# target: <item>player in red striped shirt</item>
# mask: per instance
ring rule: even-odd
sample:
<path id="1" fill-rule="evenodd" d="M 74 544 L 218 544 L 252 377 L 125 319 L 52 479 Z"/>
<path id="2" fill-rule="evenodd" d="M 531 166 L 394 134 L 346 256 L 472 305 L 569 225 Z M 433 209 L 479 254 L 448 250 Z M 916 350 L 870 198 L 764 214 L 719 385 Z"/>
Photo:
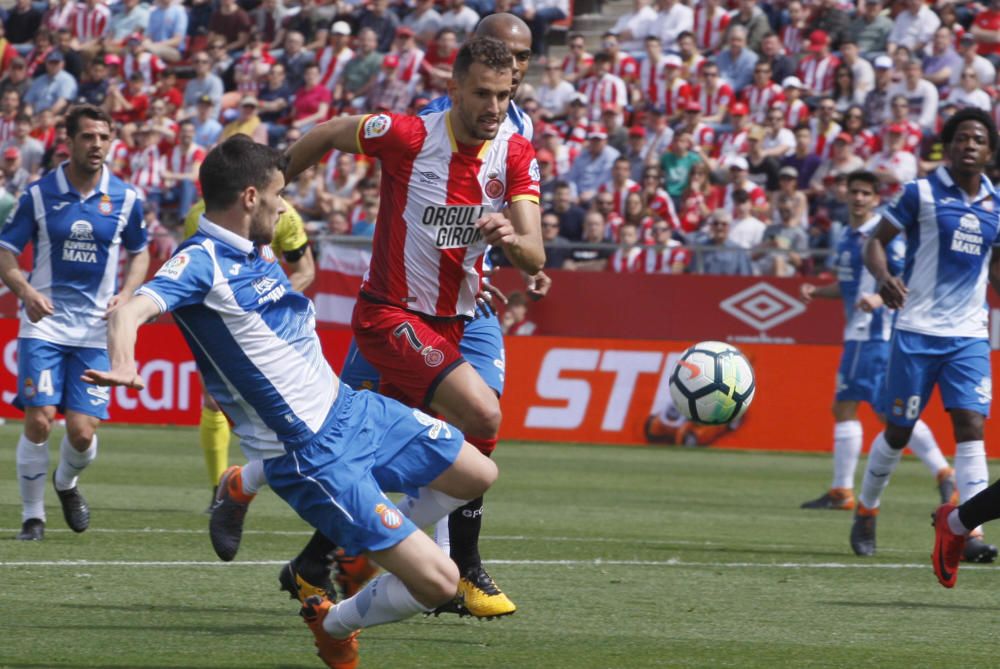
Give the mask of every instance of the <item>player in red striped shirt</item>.
<path id="1" fill-rule="evenodd" d="M 289 149 L 288 179 L 320 161 L 331 149 L 367 155 L 382 160 L 381 204 L 376 225 L 371 265 L 363 283 L 351 323 L 359 350 L 381 375 L 381 392 L 415 407 L 427 408 L 462 429 L 468 441 L 488 455 L 495 446 L 501 413 L 497 396 L 458 351 L 466 320 L 473 316 L 480 287 L 483 255 L 488 244 L 499 248 L 514 266 L 534 276 L 544 265 L 539 206 L 539 171 L 530 142 L 503 125 L 511 99 L 513 55 L 502 40 L 476 36 L 460 49 L 449 86 L 452 109 L 416 117 L 392 114 L 337 117 L 316 127 Z"/>

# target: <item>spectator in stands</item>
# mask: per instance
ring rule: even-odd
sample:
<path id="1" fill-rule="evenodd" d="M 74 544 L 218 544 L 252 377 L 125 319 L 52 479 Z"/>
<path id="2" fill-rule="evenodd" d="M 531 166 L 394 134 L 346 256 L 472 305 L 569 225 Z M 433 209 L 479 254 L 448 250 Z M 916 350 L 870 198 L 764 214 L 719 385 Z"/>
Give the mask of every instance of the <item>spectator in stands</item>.
<path id="1" fill-rule="evenodd" d="M 421 65 L 426 89 L 437 94 L 445 94 L 447 90 L 447 81 L 451 78 L 454 62 L 457 56 L 458 47 L 455 32 L 449 29 L 442 29 L 437 33 L 436 37 L 429 45 L 424 59 Z"/>
<path id="2" fill-rule="evenodd" d="M 562 64 L 563 75 L 566 80 L 574 85 L 583 78 L 589 76 L 591 67 L 593 63 L 593 56 L 585 50 L 585 39 L 582 34 L 574 32 L 568 36 L 567 41 L 569 52 L 564 58 Z"/>
<path id="3" fill-rule="evenodd" d="M 712 213 L 720 208 L 722 204 L 721 190 L 711 184 L 710 177 L 710 171 L 707 163 L 699 162 L 693 165 L 689 174 L 688 185 L 682 196 L 679 209 L 680 231 L 682 235 L 690 236 L 699 231 Z"/>
<path id="4" fill-rule="evenodd" d="M 24 167 L 21 155 L 19 151 L 16 147 L 11 146 L 3 150 L 3 161 L 1 170 L 4 176 L 5 187 L 8 192 L 16 197 L 20 195 L 28 184 L 34 177 L 34 172 L 30 172 Z"/>
<path id="5" fill-rule="evenodd" d="M 786 166 L 779 169 L 778 182 L 778 188 L 770 197 L 772 205 L 772 222 L 778 222 L 777 206 L 779 198 L 784 198 L 790 200 L 793 211 L 803 227 L 808 226 L 809 201 L 804 191 L 798 188 L 798 172 L 796 168 L 791 166 Z"/>
<path id="6" fill-rule="evenodd" d="M 270 48 L 276 44 L 280 44 L 280 34 L 287 11 L 280 0 L 263 0 L 257 8 L 249 12 L 254 28 L 261 36 L 262 41 Z"/>
<path id="7" fill-rule="evenodd" d="M 795 151 L 795 137 L 792 131 L 784 126 L 784 112 L 780 106 L 772 106 L 767 112 L 764 135 L 761 144 L 762 155 L 780 160 Z"/>
<path id="8" fill-rule="evenodd" d="M 198 187 L 199 171 L 206 154 L 205 149 L 195 143 L 195 125 L 190 119 L 180 123 L 178 142 L 166 156 L 166 164 L 163 171 L 164 187 L 163 196 L 165 203 L 176 204 L 181 219 L 189 211 L 199 194 Z"/>
<path id="9" fill-rule="evenodd" d="M 277 61 L 284 65 L 286 73 L 286 78 L 291 88 L 296 91 L 303 86 L 305 69 L 310 65 L 315 63 L 313 54 L 305 49 L 305 38 L 302 33 L 295 31 L 289 31 L 286 36 L 284 52 Z M 386 0 L 378 0 L 382 3 Z"/>
<path id="10" fill-rule="evenodd" d="M 857 43 L 852 38 L 846 38 L 841 45 L 841 64 L 850 68 L 853 79 L 853 84 L 858 94 L 859 101 L 863 101 L 868 92 L 875 86 L 875 74 L 871 63 L 861 56 Z"/>
<path id="11" fill-rule="evenodd" d="M 366 96 L 374 85 L 380 73 L 382 60 L 382 55 L 377 52 L 377 35 L 373 30 L 365 28 L 360 31 L 358 37 L 358 48 L 354 56 L 345 66 L 341 81 L 341 102 L 359 108 L 363 107 Z"/>
<path id="12" fill-rule="evenodd" d="M 123 10 L 119 13 L 114 14 L 110 23 L 110 40 L 114 43 L 121 43 L 130 35 L 136 33 L 142 34 L 147 30 L 150 14 L 150 6 L 138 0 L 122 0 Z"/>
<path id="13" fill-rule="evenodd" d="M 447 10 L 442 13 L 442 26 L 454 30 L 460 42 L 464 42 L 467 36 L 472 34 L 480 19 L 479 13 L 474 9 L 468 6 L 464 0 L 447 0 Z"/>
<path id="14" fill-rule="evenodd" d="M 569 100 L 575 95 L 575 89 L 572 84 L 562 79 L 562 67 L 556 63 L 548 63 L 545 67 L 541 85 L 537 89 L 535 96 L 543 111 L 543 116 L 547 121 L 566 115 Z"/>
<path id="15" fill-rule="evenodd" d="M 881 55 L 874 58 L 875 84 L 872 90 L 867 93 L 862 104 L 866 126 L 871 127 L 880 126 L 888 116 L 890 95 L 889 89 L 892 84 L 893 66 L 892 59 L 885 55 Z"/>
<path id="16" fill-rule="evenodd" d="M 225 50 L 230 53 L 236 53 L 242 50 L 247 43 L 253 23 L 245 10 L 237 4 L 236 0 L 220 0 L 218 8 L 212 15 L 209 21 L 209 40 L 221 37 L 225 42 Z"/>
<path id="17" fill-rule="evenodd" d="M 554 171 L 554 157 L 551 151 L 542 147 L 536 153 L 536 160 L 539 166 L 540 200 L 540 205 L 542 210 L 551 209 L 553 205 L 555 187 L 559 182 Z"/>
<path id="18" fill-rule="evenodd" d="M 754 66 L 752 83 L 742 92 L 741 99 L 747 106 L 749 110 L 749 120 L 756 124 L 761 124 L 765 123 L 768 111 L 774 107 L 783 100 L 783 93 L 781 87 L 772 80 L 772 67 L 770 62 L 760 60 Z"/>
<path id="19" fill-rule="evenodd" d="M 835 70 L 833 90 L 831 94 L 835 107 L 836 117 L 841 118 L 848 108 L 861 103 L 864 98 L 863 94 L 856 86 L 852 69 L 845 63 L 841 63 Z"/>
<path id="20" fill-rule="evenodd" d="M 663 176 L 663 187 L 671 198 L 678 202 L 687 187 L 690 173 L 694 165 L 703 161 L 702 156 L 692 150 L 692 135 L 687 129 L 681 129 L 675 135 L 670 150 L 661 157 L 659 163 Z"/>
<path id="21" fill-rule="evenodd" d="M 764 35 L 772 30 L 765 14 L 757 4 L 756 0 L 736 0 L 736 10 L 732 13 L 727 33 L 723 40 L 728 43 L 730 36 L 735 28 L 741 27 L 746 30 L 745 42 L 747 47 L 754 52 L 759 52 Z"/>
<path id="22" fill-rule="evenodd" d="M 874 134 L 865 128 L 864 113 L 861 105 L 856 105 L 849 108 L 845 114 L 843 126 L 844 130 L 851 138 L 850 143 L 852 152 L 864 161 L 871 157 L 877 149 L 878 141 Z"/>
<path id="23" fill-rule="evenodd" d="M 223 129 L 214 112 L 215 102 L 211 96 L 204 95 L 196 101 L 196 114 L 192 119 L 195 125 L 195 142 L 199 145 L 205 147 L 211 147 L 215 145 Z"/>
<path id="24" fill-rule="evenodd" d="M 63 69 L 78 83 L 83 73 L 83 58 L 81 52 L 74 48 L 74 39 L 72 31 L 68 28 L 60 29 L 56 34 L 56 40 L 52 50 L 61 52 L 64 58 L 64 64 Z M 93 45 L 91 47 L 93 51 Z"/>
<path id="25" fill-rule="evenodd" d="M 917 162 L 913 153 L 905 150 L 906 132 L 905 127 L 898 123 L 893 123 L 888 126 L 883 151 L 877 154 L 869 161 L 868 170 L 874 172 L 879 179 L 881 185 L 880 194 L 884 197 L 889 197 L 898 192 L 904 183 L 917 177 Z"/>
<path id="26" fill-rule="evenodd" d="M 673 231 L 668 223 L 664 221 L 656 221 L 650 229 L 651 235 L 638 260 L 640 271 L 647 274 L 683 274 L 687 269 L 689 258 L 689 253 L 680 242 L 671 237 Z"/>
<path id="27" fill-rule="evenodd" d="M 239 103 L 238 116 L 224 127 L 219 140 L 224 141 L 235 134 L 243 134 L 248 136 L 258 143 L 267 144 L 268 140 L 266 125 L 260 118 L 258 114 L 258 108 L 259 104 L 257 98 L 253 96 L 244 96 Z"/>
<path id="28" fill-rule="evenodd" d="M 924 77 L 938 88 L 947 87 L 952 79 L 956 69 L 960 69 L 962 64 L 962 58 L 955 49 L 954 33 L 950 27 L 942 25 L 935 31 L 929 54 L 925 56 L 923 63 Z"/>
<path id="29" fill-rule="evenodd" d="M 587 99 L 590 111 L 590 120 L 599 121 L 605 105 L 613 105 L 616 114 L 621 114 L 629 102 L 628 88 L 624 80 L 612 73 L 611 54 L 601 51 L 594 56 L 591 76 L 587 77 L 577 83 L 579 90 Z"/>
<path id="30" fill-rule="evenodd" d="M 541 219 L 541 233 L 546 255 L 545 268 L 561 269 L 570 252 L 570 243 L 568 239 L 560 234 L 561 226 L 560 217 L 555 210 L 543 212 Z M 583 216 L 581 211 L 581 234 Z"/>
<path id="31" fill-rule="evenodd" d="M 633 0 L 632 11 L 624 13 L 618 17 L 611 30 L 618 36 L 622 49 L 634 56 L 641 54 L 645 47 L 645 39 L 651 35 L 650 30 L 656 20 L 657 12 L 651 5 L 651 0 Z"/>
<path id="32" fill-rule="evenodd" d="M 758 65 L 766 64 L 770 66 L 770 75 L 771 81 L 778 85 L 788 77 L 795 75 L 796 65 L 793 59 L 786 54 L 778 35 L 772 32 L 765 34 L 761 42 L 761 52 Z"/>
<path id="33" fill-rule="evenodd" d="M 813 134 L 808 126 L 803 125 L 795 129 L 795 151 L 783 159 L 782 166 L 790 166 L 796 168 L 799 189 L 807 190 L 812 177 L 822 161 L 812 150 Z"/>
<path id="34" fill-rule="evenodd" d="M 978 51 L 991 61 L 994 66 L 1000 65 L 1000 0 L 990 0 L 987 8 L 976 15 L 970 30 L 972 36 L 980 46 Z M 983 81 L 982 75 L 979 81 Z"/>
<path id="35" fill-rule="evenodd" d="M 838 49 L 847 32 L 849 23 L 849 17 L 840 7 L 838 0 L 820 0 L 807 25 L 810 32 L 820 31 L 829 37 L 831 49 Z"/>
<path id="36" fill-rule="evenodd" d="M 947 102 L 955 105 L 956 109 L 968 107 L 977 107 L 989 113 L 992 109 L 992 101 L 989 95 L 981 86 L 974 67 L 968 66 L 963 68 L 960 87 L 952 88 L 947 98 Z"/>
<path id="37" fill-rule="evenodd" d="M 971 33 L 966 33 L 959 40 L 959 54 L 962 59 L 962 66 L 972 66 L 976 71 L 978 80 L 983 86 L 987 86 L 996 79 L 996 68 L 992 62 L 978 53 L 976 39 Z M 950 86 L 956 86 L 960 84 L 958 77 L 960 73 L 960 68 L 949 83 Z"/>
<path id="38" fill-rule="evenodd" d="M 142 72 L 133 72 L 126 86 L 122 88 L 115 86 L 110 87 L 103 107 L 108 111 L 117 123 L 125 125 L 143 122 L 147 117 L 150 105 L 150 101 L 144 90 L 145 85 Z"/>
<path id="39" fill-rule="evenodd" d="M 298 4 L 300 8 L 298 12 L 286 19 L 283 28 L 289 32 L 294 31 L 300 33 L 303 37 L 303 48 L 312 53 L 322 47 L 326 40 L 330 17 L 329 11 L 314 0 L 299 0 Z M 275 37 L 281 37 L 280 33 Z"/>
<path id="40" fill-rule="evenodd" d="M 413 31 L 417 41 L 423 49 L 428 49 L 443 27 L 441 14 L 436 11 L 434 0 L 416 0 L 414 9 L 403 18 L 402 25 Z"/>
<path id="41" fill-rule="evenodd" d="M 864 167 L 864 161 L 853 150 L 851 135 L 845 132 L 841 132 L 835 137 L 829 158 L 823 162 L 813 175 L 810 185 L 810 194 L 814 197 L 818 198 L 831 188 L 836 179 L 840 175 L 846 175 Z"/>
<path id="42" fill-rule="evenodd" d="M 752 206 L 750 193 L 742 188 L 737 188 L 732 191 L 731 197 L 733 222 L 729 234 L 729 239 L 744 249 L 752 249 L 761 243 L 766 226 L 764 222 L 753 215 L 751 210 Z"/>
<path id="43" fill-rule="evenodd" d="M 92 60 L 88 69 L 87 76 L 80 82 L 77 101 L 98 106 L 102 106 L 107 95 L 108 88 L 106 59 L 99 57 Z"/>
<path id="44" fill-rule="evenodd" d="M 723 275 L 746 276 L 752 275 L 753 271 L 749 256 L 746 250 L 739 245 L 729 239 L 731 217 L 725 210 L 718 210 L 713 215 L 708 225 L 708 234 L 702 243 L 709 248 L 696 254 L 695 259 L 695 265 L 700 273 L 714 275 Z"/>
<path id="45" fill-rule="evenodd" d="M 318 65 L 311 63 L 304 70 L 304 84 L 295 94 L 291 109 L 291 126 L 305 133 L 316 124 L 327 119 L 329 112 L 331 100 L 331 91 L 320 83 L 320 74 Z"/>
<path id="46" fill-rule="evenodd" d="M 693 102 L 699 103 L 700 120 L 714 128 L 726 122 L 730 106 L 735 99 L 734 91 L 728 83 L 722 81 L 718 65 L 712 61 L 706 61 L 701 69 L 702 84 L 693 91 Z M 699 145 L 707 149 L 706 145 L 714 142 L 703 142 L 696 136 Z"/>
<path id="47" fill-rule="evenodd" d="M 23 101 L 36 113 L 48 109 L 59 115 L 77 97 L 78 87 L 76 80 L 63 69 L 64 63 L 64 57 L 60 51 L 52 49 L 46 57 L 44 74 L 35 78 L 30 85 Z"/>
<path id="48" fill-rule="evenodd" d="M 639 272 L 641 268 L 639 262 L 643 249 L 640 243 L 640 229 L 633 223 L 627 220 L 620 227 L 618 236 L 619 248 L 612 252 L 607 261 L 607 268 L 613 272 L 620 273 L 632 273 Z"/>
<path id="49" fill-rule="evenodd" d="M 914 58 L 908 62 L 904 71 L 904 80 L 890 87 L 889 92 L 890 98 L 899 95 L 905 96 L 909 104 L 909 119 L 919 125 L 923 133 L 932 133 L 936 130 L 939 101 L 939 96 L 936 86 L 922 77 L 922 65 L 920 59 Z"/>
<path id="50" fill-rule="evenodd" d="M 521 16 L 531 29 L 532 37 L 532 52 L 537 56 L 546 56 L 546 36 L 553 23 L 567 18 L 569 14 L 569 0 L 521 0 L 520 5 L 514 8 L 513 13 Z"/>
<path id="51" fill-rule="evenodd" d="M 181 60 L 183 50 L 185 49 L 189 23 L 188 13 L 182 4 L 181 0 L 155 0 L 155 7 L 150 11 L 146 32 L 146 38 L 143 43 L 143 49 L 166 61 L 173 63 Z"/>
<path id="52" fill-rule="evenodd" d="M 0 214 L 3 218 L 3 220 L 7 220 L 17 203 L 17 196 L 7 188 L 6 180 L 6 176 L 2 169 L 0 169 Z"/>
<path id="53" fill-rule="evenodd" d="M 41 27 L 43 17 L 42 12 L 35 8 L 32 0 L 16 0 L 15 6 L 11 9 L 4 22 L 5 26 L 6 37 L 12 44 L 20 46 L 30 45 Z M 19 52 L 25 54 L 26 48 Z"/>
<path id="54" fill-rule="evenodd" d="M 786 8 L 787 18 L 779 20 L 780 26 L 779 38 L 786 52 L 798 58 L 806 44 L 810 29 L 807 24 L 808 17 L 803 0 L 790 0 Z"/>
<path id="55" fill-rule="evenodd" d="M 758 58 L 757 54 L 747 47 L 747 29 L 740 24 L 731 28 L 728 32 L 727 44 L 728 48 L 720 52 L 715 60 L 718 66 L 721 78 L 726 83 L 738 94 L 751 83 Z"/>
<path id="56" fill-rule="evenodd" d="M 836 121 L 836 105 L 832 97 L 824 96 L 819 101 L 816 115 L 808 121 L 808 126 L 812 134 L 812 141 L 810 147 L 811 152 L 822 158 L 827 158 L 831 150 L 834 138 L 842 131 L 842 127 Z"/>
<path id="57" fill-rule="evenodd" d="M 888 38 L 888 46 L 887 51 L 891 55 L 898 46 L 903 46 L 910 50 L 911 54 L 921 51 L 931 40 L 935 31 L 940 25 L 940 20 L 936 13 L 929 8 L 923 0 L 903 0 L 903 9 L 895 16 L 893 26 Z"/>
<path id="58" fill-rule="evenodd" d="M 600 125 L 594 124 L 589 129 L 587 135 L 587 143 L 584 150 L 580 152 L 566 176 L 567 180 L 575 184 L 580 201 L 585 203 L 589 202 L 596 192 L 599 185 L 610 180 L 612 164 L 620 155 L 617 150 L 607 145 L 607 129 Z"/>
<path id="59" fill-rule="evenodd" d="M 677 54 L 681 59 L 681 76 L 688 81 L 697 81 L 700 70 L 703 64 L 707 59 L 698 51 L 693 33 L 690 31 L 682 31 L 677 38 Z"/>
<path id="60" fill-rule="evenodd" d="M 796 217 L 791 197 L 780 196 L 777 203 L 777 211 L 779 222 L 766 227 L 755 261 L 757 273 L 766 276 L 789 277 L 794 275 L 805 266 L 809 249 L 809 236 L 800 223 L 800 219 Z"/>
<path id="61" fill-rule="evenodd" d="M 528 319 L 528 307 L 529 301 L 523 292 L 515 291 L 509 296 L 501 320 L 501 327 L 504 335 L 519 336 L 537 334 L 537 325 Z"/>
<path id="62" fill-rule="evenodd" d="M 716 143 L 714 149 L 717 159 L 709 161 L 715 166 L 722 162 L 728 157 L 734 155 L 745 155 L 748 149 L 747 140 L 750 127 L 749 110 L 745 103 L 737 101 L 730 106 L 730 129 L 717 135 Z"/>
<path id="63" fill-rule="evenodd" d="M 201 51 L 194 54 L 192 59 L 195 75 L 187 84 L 184 91 L 184 98 L 185 116 L 194 115 L 196 104 L 201 102 L 206 96 L 212 101 L 211 115 L 216 119 L 219 115 L 224 88 L 222 80 L 216 75 L 211 72 L 212 61 L 207 52 Z M 203 144 L 199 141 L 204 146 L 212 146 Z"/>
<path id="64" fill-rule="evenodd" d="M 807 103 L 813 104 L 818 97 L 831 94 L 833 90 L 835 70 L 840 63 L 839 59 L 831 52 L 830 36 L 825 32 L 820 30 L 815 30 L 810 34 L 808 49 L 811 53 L 800 62 L 798 68 L 798 76 L 802 83 L 803 93 Z"/>
<path id="65" fill-rule="evenodd" d="M 647 164 L 651 163 L 655 164 L 663 153 L 667 151 L 672 143 L 675 133 L 669 122 L 667 115 L 658 106 L 647 110 L 645 117 L 646 140 L 644 144 L 644 157 Z"/>
<path id="66" fill-rule="evenodd" d="M 633 126 L 629 128 L 626 149 L 622 155 L 629 161 L 630 167 L 630 178 L 637 181 L 641 178 L 644 169 L 646 165 L 646 158 L 647 132 L 645 128 L 641 126 Z"/>
<path id="67" fill-rule="evenodd" d="M 576 242 L 582 238 L 585 210 L 574 203 L 570 184 L 565 181 L 558 181 L 554 186 L 551 212 L 556 216 L 559 224 L 558 233 L 561 237 Z"/>
<path id="68" fill-rule="evenodd" d="M 649 29 L 649 34 L 657 35 L 660 39 L 665 52 L 671 52 L 679 50 L 677 43 L 680 33 L 689 32 L 693 29 L 693 9 L 677 0 L 657 0 L 657 17 Z"/>
<path id="69" fill-rule="evenodd" d="M 293 93 L 285 78 L 285 69 L 283 64 L 275 62 L 269 70 L 265 82 L 261 85 L 258 97 L 258 113 L 261 120 L 266 124 L 269 143 L 273 146 L 280 140 L 284 133 L 285 127 L 282 122 L 287 112 Z"/>
<path id="70" fill-rule="evenodd" d="M 562 269 L 577 271 L 600 271 L 606 269 L 608 265 L 608 258 L 613 254 L 611 250 L 600 248 L 590 248 L 578 247 L 574 245 L 563 262 Z M 602 244 L 608 241 L 605 218 L 599 211 L 590 211 L 585 216 L 582 242 L 589 244 Z"/>
<path id="71" fill-rule="evenodd" d="M 21 99 L 26 94 L 31 81 L 28 75 L 27 64 L 23 57 L 17 57 L 11 61 L 4 75 L 0 80 L 0 96 L 10 90 L 18 93 Z"/>
<path id="72" fill-rule="evenodd" d="M 626 191 L 624 198 L 617 198 L 610 192 L 601 192 L 593 199 L 591 211 L 601 214 L 604 225 L 604 231 L 605 239 L 613 239 L 618 227 L 624 221 L 623 212 L 623 204 L 629 193 L 634 191 Z M 584 231 L 584 239 L 588 238 L 586 228 Z"/>
<path id="73" fill-rule="evenodd" d="M 777 187 L 777 179 L 781 161 L 773 157 L 766 156 L 763 151 L 764 128 L 760 126 L 752 126 L 746 133 L 746 158 L 749 166 L 748 177 L 752 182 L 766 191 L 774 191 Z"/>
<path id="74" fill-rule="evenodd" d="M 883 13 L 882 0 L 863 0 L 860 10 L 849 24 L 847 31 L 848 38 L 856 43 L 861 54 L 867 59 L 872 59 L 887 52 L 888 48 L 888 38 L 893 26 L 892 19 Z"/>

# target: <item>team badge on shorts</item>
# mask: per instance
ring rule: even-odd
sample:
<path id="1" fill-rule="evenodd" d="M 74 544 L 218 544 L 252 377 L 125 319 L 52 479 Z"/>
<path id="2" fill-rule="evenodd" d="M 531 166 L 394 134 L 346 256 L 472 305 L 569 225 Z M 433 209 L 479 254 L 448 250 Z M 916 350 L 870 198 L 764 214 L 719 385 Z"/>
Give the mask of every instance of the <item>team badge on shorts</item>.
<path id="1" fill-rule="evenodd" d="M 381 503 L 375 506 L 375 511 L 380 517 L 382 524 L 389 529 L 398 529 L 402 524 L 403 518 L 400 512 Z"/>
<path id="2" fill-rule="evenodd" d="M 98 205 L 99 212 L 104 215 L 110 215 L 112 212 L 112 203 L 110 197 L 106 194 L 102 196 L 102 197 Z"/>
<path id="3" fill-rule="evenodd" d="M 389 130 L 391 126 L 391 117 L 384 114 L 371 115 L 364 123 L 363 132 L 365 138 L 376 138 L 385 135 Z"/>
<path id="4" fill-rule="evenodd" d="M 484 191 L 487 196 L 492 199 L 497 199 L 503 196 L 505 190 L 503 182 L 499 180 L 497 173 L 491 173 L 484 187 Z"/>
<path id="5" fill-rule="evenodd" d="M 423 356 L 425 363 L 428 367 L 438 367 L 444 360 L 444 353 L 441 351 L 432 347 L 428 346 L 421 351 L 421 355 Z"/>
<path id="6" fill-rule="evenodd" d="M 34 382 L 31 377 L 26 377 L 23 383 L 23 394 L 25 398 L 29 399 L 34 397 L 36 393 L 36 387 Z"/>

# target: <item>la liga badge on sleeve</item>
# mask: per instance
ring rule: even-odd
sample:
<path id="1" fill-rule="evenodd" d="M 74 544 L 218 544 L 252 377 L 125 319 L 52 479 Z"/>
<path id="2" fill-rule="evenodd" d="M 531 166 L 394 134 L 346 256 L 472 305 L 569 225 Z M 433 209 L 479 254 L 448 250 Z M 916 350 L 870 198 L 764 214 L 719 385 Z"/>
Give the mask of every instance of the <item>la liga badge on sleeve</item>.
<path id="1" fill-rule="evenodd" d="M 369 117 L 364 123 L 363 131 L 365 138 L 370 139 L 380 137 L 386 134 L 390 128 L 391 124 L 391 117 L 384 114 L 377 114 Z"/>

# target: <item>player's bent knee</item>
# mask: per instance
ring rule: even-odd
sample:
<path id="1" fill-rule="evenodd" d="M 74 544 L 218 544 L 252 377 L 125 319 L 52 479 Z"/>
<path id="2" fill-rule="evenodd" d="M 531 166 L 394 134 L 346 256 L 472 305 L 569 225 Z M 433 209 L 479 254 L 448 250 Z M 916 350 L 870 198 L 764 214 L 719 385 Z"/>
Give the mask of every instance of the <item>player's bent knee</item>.
<path id="1" fill-rule="evenodd" d="M 475 407 L 471 410 L 466 422 L 465 432 L 470 436 L 488 439 L 492 439 L 498 436 L 502 416 L 498 401 L 486 402 Z"/>
<path id="2" fill-rule="evenodd" d="M 498 477 L 498 468 L 494 461 L 485 456 L 469 443 L 464 442 L 458 456 L 450 467 L 431 483 L 430 487 L 457 499 L 464 500 L 470 500 L 479 497 L 485 493 Z"/>
<path id="3" fill-rule="evenodd" d="M 34 443 L 41 443 L 47 440 L 51 431 L 53 416 L 48 415 L 43 411 L 30 411 L 25 415 L 24 426 L 25 436 Z"/>

